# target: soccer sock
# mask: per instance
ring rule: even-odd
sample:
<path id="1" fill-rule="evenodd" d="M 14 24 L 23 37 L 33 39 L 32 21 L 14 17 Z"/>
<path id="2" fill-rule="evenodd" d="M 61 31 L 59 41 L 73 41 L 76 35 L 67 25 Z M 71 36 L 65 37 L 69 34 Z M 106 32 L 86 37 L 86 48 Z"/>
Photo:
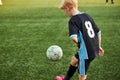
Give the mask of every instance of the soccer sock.
<path id="1" fill-rule="evenodd" d="M 65 80 L 70 80 L 70 79 L 76 71 L 77 67 L 70 65 L 66 75 L 64 79 Z"/>

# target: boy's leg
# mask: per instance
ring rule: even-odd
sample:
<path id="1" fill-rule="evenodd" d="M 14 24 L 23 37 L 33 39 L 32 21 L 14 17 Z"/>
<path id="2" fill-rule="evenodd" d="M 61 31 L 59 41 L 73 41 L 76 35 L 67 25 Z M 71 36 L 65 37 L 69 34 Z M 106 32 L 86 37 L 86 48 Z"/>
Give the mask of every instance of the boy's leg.
<path id="1" fill-rule="evenodd" d="M 86 80 L 87 76 L 88 75 L 80 76 L 82 75 L 78 75 L 79 79 L 80 80 Z"/>
<path id="2" fill-rule="evenodd" d="M 2 5 L 2 1 L 0 0 L 0 5 Z"/>
<path id="3" fill-rule="evenodd" d="M 69 68 L 65 77 L 64 80 L 70 80 L 70 79 L 76 71 L 76 70 L 78 67 L 78 59 L 76 57 L 77 54 L 71 58 L 71 62 Z M 78 55 L 78 57 L 79 57 L 79 56 Z"/>
<path id="4" fill-rule="evenodd" d="M 76 71 L 77 67 L 70 65 L 69 70 L 68 70 L 66 75 L 64 79 L 65 80 L 70 80 L 73 75 Z"/>
<path id="5" fill-rule="evenodd" d="M 108 0 L 106 0 L 106 3 L 108 3 Z"/>
<path id="6" fill-rule="evenodd" d="M 111 0 L 111 4 L 114 4 L 114 2 L 115 1 Z"/>
<path id="7" fill-rule="evenodd" d="M 106 3 L 104 4 L 108 5 L 108 0 L 106 0 Z"/>
<path id="8" fill-rule="evenodd" d="M 86 80 L 87 76 L 88 75 L 86 75 L 90 65 L 90 64 L 94 59 L 93 57 L 92 59 L 88 59 L 82 60 L 85 62 L 83 63 L 85 64 L 80 64 L 84 66 L 84 70 L 82 67 L 81 69 L 83 69 L 82 72 L 83 70 L 85 75 L 81 75 L 80 73 L 80 69 L 78 69 L 79 73 L 79 80 Z M 81 61 L 79 62 L 81 63 Z"/>

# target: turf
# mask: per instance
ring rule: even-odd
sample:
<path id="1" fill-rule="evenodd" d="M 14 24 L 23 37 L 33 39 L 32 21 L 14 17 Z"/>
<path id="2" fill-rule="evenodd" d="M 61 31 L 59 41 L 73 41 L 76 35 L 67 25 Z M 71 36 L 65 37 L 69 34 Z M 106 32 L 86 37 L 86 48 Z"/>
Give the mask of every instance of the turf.
<path id="1" fill-rule="evenodd" d="M 0 80 L 54 80 L 56 75 L 65 74 L 68 68 L 70 61 L 71 56 L 75 53 L 77 49 L 75 47 L 73 42 L 69 39 L 68 34 L 68 28 L 67 21 L 70 19 L 62 12 L 64 11 L 59 10 L 57 6 L 58 6 L 60 1 L 53 0 L 53 2 L 51 2 L 48 0 L 45 2 L 41 0 L 40 0 L 38 4 L 37 0 L 29 0 L 33 2 L 28 2 L 23 0 L 17 1 L 19 0 L 12 0 L 11 2 L 7 0 L 2 1 L 4 2 L 3 6 L 0 6 Z M 120 38 L 120 8 L 118 3 L 114 4 L 116 5 L 111 5 L 105 6 L 103 1 L 101 6 L 98 2 L 92 6 L 93 2 L 86 2 L 86 3 L 82 0 L 83 4 L 89 3 L 90 4 L 86 7 L 84 5 L 79 6 L 79 10 L 87 13 L 91 15 L 101 30 L 102 32 L 102 45 L 105 51 L 105 53 L 104 57 L 99 57 L 92 63 L 88 72 L 88 80 L 119 80 L 120 78 L 120 66 L 119 62 L 120 62 L 119 56 L 120 56 L 119 52 L 120 52 L 119 46 L 120 46 L 119 42 Z M 54 61 L 50 60 L 46 57 L 46 50 L 49 46 L 54 44 L 59 45 L 63 49 L 64 55 L 62 59 L 58 61 Z M 77 80 L 77 73 L 73 76 L 72 80 Z M 48 5 L 49 3 L 50 2 L 50 5 Z M 55 3 L 55 5 L 52 4 Z"/>

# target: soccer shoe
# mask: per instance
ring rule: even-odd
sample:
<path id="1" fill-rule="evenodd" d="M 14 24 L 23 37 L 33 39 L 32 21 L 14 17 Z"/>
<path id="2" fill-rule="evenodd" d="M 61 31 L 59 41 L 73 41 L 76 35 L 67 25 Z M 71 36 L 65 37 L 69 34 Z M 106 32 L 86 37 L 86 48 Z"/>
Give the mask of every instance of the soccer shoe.
<path id="1" fill-rule="evenodd" d="M 56 76 L 56 80 L 64 80 L 64 75 L 60 75 L 62 76 Z"/>

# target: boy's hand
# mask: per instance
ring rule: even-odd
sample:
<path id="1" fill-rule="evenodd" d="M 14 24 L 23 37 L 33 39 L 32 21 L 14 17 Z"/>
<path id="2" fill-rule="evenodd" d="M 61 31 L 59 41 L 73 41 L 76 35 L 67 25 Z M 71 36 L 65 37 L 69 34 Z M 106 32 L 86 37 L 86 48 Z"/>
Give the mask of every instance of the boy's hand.
<path id="1" fill-rule="evenodd" d="M 101 46 L 99 49 L 99 56 L 103 56 L 104 55 L 104 51 Z"/>

